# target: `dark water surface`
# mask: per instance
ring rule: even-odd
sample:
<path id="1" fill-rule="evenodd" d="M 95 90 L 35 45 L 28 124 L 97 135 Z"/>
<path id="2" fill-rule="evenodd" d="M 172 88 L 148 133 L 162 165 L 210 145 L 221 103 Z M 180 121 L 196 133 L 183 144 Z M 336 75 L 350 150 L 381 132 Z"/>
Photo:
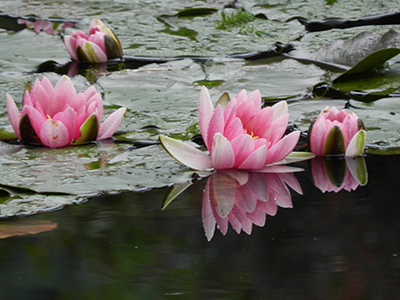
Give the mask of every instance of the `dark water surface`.
<path id="1" fill-rule="evenodd" d="M 201 216 L 201 199 L 206 180 L 199 181 L 176 199 L 162 212 L 161 204 L 168 189 L 157 189 L 142 193 L 125 193 L 95 198 L 84 204 L 67 207 L 57 212 L 0 222 L 2 226 L 9 224 L 20 225 L 20 232 L 44 231 L 42 233 L 9 237 L 0 240 L 0 299 L 397 299 L 400 291 L 400 214 L 399 156 L 366 158 L 370 179 L 367 185 L 358 187 L 355 192 L 323 193 L 313 186 L 307 171 L 295 174 L 303 188 L 303 196 L 292 193 L 293 209 L 279 208 L 275 217 L 268 217 L 265 227 L 253 226 L 252 234 L 237 233 L 230 227 L 225 237 L 217 230 L 209 243 L 205 237 Z"/>

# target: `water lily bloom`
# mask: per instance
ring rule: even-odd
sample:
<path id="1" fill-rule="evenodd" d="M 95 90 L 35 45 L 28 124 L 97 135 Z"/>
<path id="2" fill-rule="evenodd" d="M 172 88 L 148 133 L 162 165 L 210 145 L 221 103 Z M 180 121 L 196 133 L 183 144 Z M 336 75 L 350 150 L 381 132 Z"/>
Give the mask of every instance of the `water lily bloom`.
<path id="1" fill-rule="evenodd" d="M 68 52 L 73 60 L 84 61 L 92 63 L 107 62 L 109 59 L 122 58 L 122 48 L 119 40 L 112 30 L 104 25 L 99 19 L 93 19 L 90 25 L 89 35 L 86 35 L 82 30 L 73 31 L 71 35 L 64 37 L 64 43 Z"/>
<path id="2" fill-rule="evenodd" d="M 362 122 L 355 113 L 344 110 L 339 111 L 336 107 L 329 108 L 328 107 L 322 110 L 315 122 L 312 123 L 309 129 L 309 143 L 310 151 L 318 156 L 335 155 L 356 156 L 360 155 L 364 152 L 366 133 Z"/>
<path id="3" fill-rule="evenodd" d="M 37 80 L 31 88 L 27 88 L 24 95 L 22 112 L 20 112 L 11 96 L 6 93 L 6 100 L 7 110 L 10 122 L 16 134 L 21 141 L 27 144 L 41 144 L 48 147 L 55 148 L 63 147 L 73 143 L 80 143 L 110 138 L 114 133 L 120 124 L 126 112 L 126 108 L 121 108 L 114 112 L 101 124 L 100 123 L 103 113 L 103 108 L 102 97 L 93 86 L 88 88 L 85 92 L 77 94 L 74 86 L 70 78 L 64 75 L 59 79 L 54 88 L 47 78 L 43 77 L 41 81 Z"/>
<path id="4" fill-rule="evenodd" d="M 244 89 L 236 96 L 229 101 L 219 101 L 214 109 L 207 87 L 202 87 L 200 94 L 198 107 L 200 131 L 209 153 L 203 152 L 187 144 L 161 135 L 160 140 L 165 149 L 178 161 L 192 169 L 198 170 L 223 169 L 258 170 L 262 171 L 266 165 L 274 164 L 283 160 L 292 152 L 298 141 L 300 132 L 296 131 L 283 137 L 287 127 L 289 118 L 287 104 L 284 100 L 271 107 L 262 108 L 262 102 L 260 93 L 257 89 L 248 95 Z"/>
<path id="5" fill-rule="evenodd" d="M 224 236 L 227 232 L 229 223 L 238 234 L 242 231 L 251 234 L 253 224 L 262 227 L 266 224 L 266 215 L 273 216 L 277 213 L 277 207 L 289 208 L 293 207 L 289 186 L 298 193 L 302 195 L 302 190 L 300 185 L 293 173 L 253 173 L 236 170 L 223 170 L 212 174 L 208 179 L 203 196 L 202 207 L 202 217 L 203 225 L 207 239 L 211 240 L 217 227 Z"/>
<path id="6" fill-rule="evenodd" d="M 350 157 L 329 159 L 319 156 L 311 160 L 311 172 L 314 184 L 322 192 L 334 192 L 336 193 L 342 190 L 345 190 L 349 192 L 356 190 L 360 185 L 365 186 L 368 181 L 368 175 L 366 165 L 363 157 Z"/>

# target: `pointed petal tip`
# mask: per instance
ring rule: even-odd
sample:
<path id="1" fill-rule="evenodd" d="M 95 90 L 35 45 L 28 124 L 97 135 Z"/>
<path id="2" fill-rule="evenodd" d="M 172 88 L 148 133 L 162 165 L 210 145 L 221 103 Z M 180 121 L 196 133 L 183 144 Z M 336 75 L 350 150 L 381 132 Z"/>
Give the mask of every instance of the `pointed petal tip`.
<path id="1" fill-rule="evenodd" d="M 182 164 L 192 169 L 202 171 L 208 171 L 213 168 L 210 156 L 203 152 L 181 141 L 173 139 L 163 135 L 160 135 L 159 138 L 160 143 L 167 152 L 170 155 L 176 160 Z"/>
<path id="2" fill-rule="evenodd" d="M 352 157 L 362 155 L 364 151 L 366 140 L 366 131 L 364 130 L 359 130 L 353 137 L 349 143 L 349 144 L 346 150 L 345 155 L 347 157 Z"/>

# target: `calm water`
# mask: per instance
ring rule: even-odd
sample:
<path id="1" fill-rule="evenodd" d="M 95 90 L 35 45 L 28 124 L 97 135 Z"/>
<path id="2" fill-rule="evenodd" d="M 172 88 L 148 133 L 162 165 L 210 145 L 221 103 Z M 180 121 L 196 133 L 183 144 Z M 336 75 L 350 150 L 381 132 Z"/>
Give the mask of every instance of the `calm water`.
<path id="1" fill-rule="evenodd" d="M 143 193 L 125 193 L 95 198 L 85 204 L 67 207 L 57 212 L 12 220 L 15 235 L 19 224 L 19 232 L 49 230 L 33 235 L 14 236 L 0 240 L 0 277 L 2 284 L 0 299 L 396 299 L 400 291 L 400 238 L 398 233 L 400 229 L 399 175 L 400 157 L 367 157 L 369 180 L 366 186 L 358 187 L 355 192 L 322 193 L 312 185 L 308 171 L 295 174 L 303 188 L 304 196 L 292 193 L 293 209 L 279 208 L 275 217 L 268 217 L 265 227 L 253 226 L 252 234 L 237 233 L 230 227 L 225 237 L 217 230 L 209 243 L 205 237 L 201 216 L 201 196 L 207 180 L 202 180 L 188 189 L 161 211 L 161 205 L 167 189 L 157 189 Z"/>

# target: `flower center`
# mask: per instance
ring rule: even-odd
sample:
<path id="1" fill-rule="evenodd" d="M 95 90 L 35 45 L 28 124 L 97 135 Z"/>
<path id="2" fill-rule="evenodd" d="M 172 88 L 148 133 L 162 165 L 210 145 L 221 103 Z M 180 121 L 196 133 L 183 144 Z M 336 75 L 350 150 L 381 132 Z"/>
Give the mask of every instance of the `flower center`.
<path id="1" fill-rule="evenodd" d="M 257 140 L 259 137 L 260 136 L 255 136 L 253 132 L 251 130 L 250 133 L 246 130 L 248 129 L 244 129 L 245 133 L 250 135 L 253 139 L 253 140 Z"/>

